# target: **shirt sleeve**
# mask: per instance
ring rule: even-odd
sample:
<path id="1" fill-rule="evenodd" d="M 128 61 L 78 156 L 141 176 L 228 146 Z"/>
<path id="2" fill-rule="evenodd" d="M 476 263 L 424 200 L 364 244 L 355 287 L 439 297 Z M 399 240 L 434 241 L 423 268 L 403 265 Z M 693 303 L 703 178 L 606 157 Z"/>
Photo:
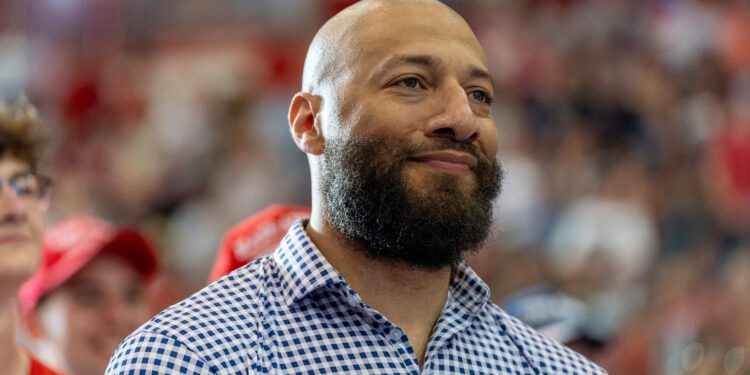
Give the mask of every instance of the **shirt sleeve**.
<path id="1" fill-rule="evenodd" d="M 112 356 L 105 375 L 156 374 L 202 374 L 214 374 L 206 362 L 202 360 L 200 356 L 175 339 L 159 333 L 139 331 L 130 336 L 123 341 Z"/>

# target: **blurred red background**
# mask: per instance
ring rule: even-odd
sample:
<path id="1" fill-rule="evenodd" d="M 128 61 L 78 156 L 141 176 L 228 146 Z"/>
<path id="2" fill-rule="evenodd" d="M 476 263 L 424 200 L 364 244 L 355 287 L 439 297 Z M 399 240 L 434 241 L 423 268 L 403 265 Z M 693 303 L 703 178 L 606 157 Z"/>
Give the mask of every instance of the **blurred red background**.
<path id="1" fill-rule="evenodd" d="M 750 211 L 750 4 L 742 0 L 466 1 L 446 1 L 469 20 L 485 49 L 497 83 L 495 113 L 501 144 L 499 159 L 508 171 L 504 193 L 497 205 L 497 233 L 471 261 L 490 285 L 497 303 L 536 286 L 567 294 L 583 305 L 575 331 L 591 341 L 579 348 L 614 374 L 694 374 L 747 373 L 750 363 Z M 36 105 L 55 136 L 46 167 L 56 180 L 50 223 L 75 212 L 91 212 L 118 222 L 137 223 L 158 243 L 166 270 L 156 287 L 156 310 L 200 288 L 206 278 L 223 230 L 271 203 L 310 204 L 307 161 L 290 140 L 286 118 L 287 104 L 299 85 L 306 46 L 321 23 L 352 1 L 332 0 L 217 1 L 183 0 L 0 0 L 0 97 L 9 103 L 24 94 Z"/>

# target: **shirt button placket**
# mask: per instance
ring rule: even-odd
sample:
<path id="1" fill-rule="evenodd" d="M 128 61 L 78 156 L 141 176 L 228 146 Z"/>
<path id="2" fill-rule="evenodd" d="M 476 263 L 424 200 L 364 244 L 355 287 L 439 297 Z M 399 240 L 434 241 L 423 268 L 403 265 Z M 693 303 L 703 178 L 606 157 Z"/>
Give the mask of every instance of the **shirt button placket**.
<path id="1" fill-rule="evenodd" d="M 384 331 L 385 336 L 389 339 L 391 343 L 399 352 L 403 351 L 402 355 L 408 355 L 409 351 L 405 345 L 404 342 L 406 335 L 398 328 L 394 327 Z M 416 363 L 410 360 L 408 360 L 403 363 L 404 368 L 408 373 L 413 374 L 419 374 L 419 371 L 417 367 L 414 367 Z"/>
<path id="2" fill-rule="evenodd" d="M 349 293 L 347 296 L 347 300 L 351 307 L 358 307 L 359 305 L 359 301 L 355 294 Z"/>
<path id="3" fill-rule="evenodd" d="M 389 337 L 392 341 L 396 342 L 400 342 L 402 337 L 402 334 L 399 329 L 395 328 L 392 328 L 389 333 Z"/>

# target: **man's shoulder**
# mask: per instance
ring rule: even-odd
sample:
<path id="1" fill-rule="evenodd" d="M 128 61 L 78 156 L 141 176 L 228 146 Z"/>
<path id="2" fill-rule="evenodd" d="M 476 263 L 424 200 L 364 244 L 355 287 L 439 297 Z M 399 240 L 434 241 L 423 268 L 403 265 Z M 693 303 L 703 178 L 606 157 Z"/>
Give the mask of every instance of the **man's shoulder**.
<path id="1" fill-rule="evenodd" d="M 176 332 L 182 335 L 191 335 L 205 330 L 215 325 L 228 327 L 232 325 L 247 325 L 263 315 L 269 298 L 273 299 L 275 295 L 273 288 L 269 288 L 274 282 L 273 270 L 274 266 L 272 260 L 266 257 L 233 272 L 200 290 L 184 300 L 164 310 L 147 323 L 141 329 L 156 330 L 161 329 L 172 333 Z"/>
<path id="2" fill-rule="evenodd" d="M 184 352 L 180 358 L 189 358 L 202 366 L 222 368 L 232 368 L 245 361 L 240 358 L 245 353 L 257 352 L 261 328 L 271 309 L 278 297 L 274 290 L 274 264 L 272 258 L 265 257 L 235 271 L 211 284 L 182 301 L 164 310 L 139 328 L 124 340 L 118 348 L 110 364 L 130 362 L 148 361 L 148 358 L 134 358 L 144 353 Z"/>
<path id="3" fill-rule="evenodd" d="M 606 374 L 606 371 L 576 352 L 558 342 L 546 337 L 518 319 L 508 314 L 496 305 L 490 303 L 487 310 L 495 323 L 499 325 L 501 330 L 505 332 L 534 367 L 557 374 Z"/>

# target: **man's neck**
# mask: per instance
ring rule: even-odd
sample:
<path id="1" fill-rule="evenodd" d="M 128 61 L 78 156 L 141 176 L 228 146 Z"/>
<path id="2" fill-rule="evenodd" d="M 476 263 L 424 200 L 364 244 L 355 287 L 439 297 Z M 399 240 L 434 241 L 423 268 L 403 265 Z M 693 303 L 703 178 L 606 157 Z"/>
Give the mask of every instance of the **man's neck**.
<path id="1" fill-rule="evenodd" d="M 28 374 L 29 360 L 27 356 L 16 342 L 16 331 L 17 321 L 16 302 L 15 298 L 9 298 L 3 295 L 0 299 L 0 373 L 5 374 Z"/>
<path id="2" fill-rule="evenodd" d="M 367 256 L 361 251 L 354 249 L 336 233 L 331 231 L 325 223 L 312 217 L 306 228 L 308 235 L 328 261 L 341 275 L 353 290 L 357 292 L 364 303 L 378 311 L 405 332 L 421 366 L 433 328 L 445 306 L 451 275 L 451 268 L 447 267 L 436 270 L 425 270 L 391 262 L 379 261 Z"/>

